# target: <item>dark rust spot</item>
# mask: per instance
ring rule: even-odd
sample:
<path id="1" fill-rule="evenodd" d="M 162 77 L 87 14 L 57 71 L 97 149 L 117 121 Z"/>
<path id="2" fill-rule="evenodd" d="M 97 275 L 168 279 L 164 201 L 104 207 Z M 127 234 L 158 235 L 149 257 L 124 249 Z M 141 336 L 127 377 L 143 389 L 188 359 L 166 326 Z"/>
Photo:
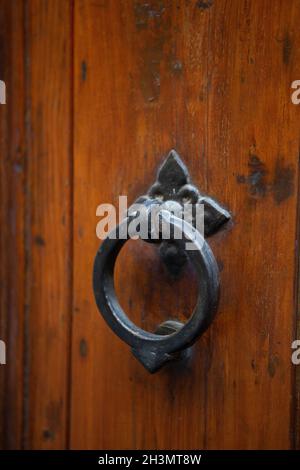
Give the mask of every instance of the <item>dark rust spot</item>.
<path id="1" fill-rule="evenodd" d="M 173 60 L 175 61 L 171 61 L 171 71 L 172 71 L 174 75 L 180 75 L 182 73 L 183 67 L 182 62 L 179 60 Z"/>
<path id="2" fill-rule="evenodd" d="M 88 350 L 87 345 L 87 343 L 85 339 L 83 337 L 80 342 L 79 349 L 81 358 L 82 357 L 86 357 L 87 355 Z"/>
<path id="3" fill-rule="evenodd" d="M 205 10 L 210 8 L 213 4 L 213 0 L 197 0 L 196 5 L 199 9 Z"/>
<path id="4" fill-rule="evenodd" d="M 265 165 L 261 161 L 258 156 L 254 154 L 250 154 L 248 165 L 249 169 L 249 175 L 247 181 L 249 186 L 249 190 L 251 195 L 261 197 L 265 196 L 267 190 L 266 179 L 265 179 L 267 172 Z"/>
<path id="5" fill-rule="evenodd" d="M 46 440 L 53 440 L 55 436 L 55 435 L 51 430 L 47 429 L 46 428 L 43 432 L 43 439 Z"/>
<path id="6" fill-rule="evenodd" d="M 275 375 L 277 368 L 279 364 L 279 359 L 276 355 L 272 355 L 269 359 L 268 368 L 268 372 L 271 378 L 273 378 Z"/>
<path id="7" fill-rule="evenodd" d="M 54 439 L 57 432 L 61 426 L 63 401 L 61 400 L 58 401 L 52 401 L 47 405 L 46 410 L 46 414 L 47 426 L 45 430 L 43 431 L 43 435 L 44 439 L 50 440 Z"/>
<path id="8" fill-rule="evenodd" d="M 147 3 L 135 2 L 134 7 L 134 11 L 137 29 L 140 31 L 140 38 L 138 42 L 139 48 L 139 75 L 140 89 L 146 103 L 158 101 L 160 95 L 161 77 L 161 62 L 169 60 L 170 36 L 170 15 L 166 15 L 166 9 L 163 1 L 152 1 Z M 181 71 L 175 72 L 173 69 L 173 73 L 177 73 Z M 178 63 L 174 68 L 178 67 Z"/>
<path id="9" fill-rule="evenodd" d="M 236 177 L 236 181 L 240 184 L 245 184 L 247 181 L 247 177 L 246 179 L 245 175 L 239 175 L 239 173 Z"/>
<path id="10" fill-rule="evenodd" d="M 286 66 L 287 65 L 289 64 L 292 48 L 292 42 L 290 36 L 288 32 L 286 32 L 286 33 L 283 40 L 282 53 L 283 62 Z"/>
<path id="11" fill-rule="evenodd" d="M 273 185 L 273 196 L 276 204 L 279 204 L 290 197 L 293 193 L 294 189 L 294 169 L 290 166 L 284 166 L 282 159 L 278 159 L 276 163 L 275 170 Z"/>
<path id="12" fill-rule="evenodd" d="M 41 246 L 45 246 L 46 242 L 45 244 L 45 241 L 41 235 L 37 235 L 34 240 L 36 245 Z"/>
<path id="13" fill-rule="evenodd" d="M 85 81 L 87 77 L 87 65 L 86 61 L 83 60 L 81 63 L 81 77 L 82 81 Z"/>
<path id="14" fill-rule="evenodd" d="M 270 177 L 268 185 L 266 180 L 268 172 L 264 164 L 255 154 L 251 154 L 248 164 L 249 169 L 249 173 L 247 176 L 238 174 L 236 178 L 237 183 L 242 184 L 247 184 L 248 186 L 250 195 L 256 197 L 263 197 L 268 193 L 272 193 L 274 200 L 278 205 L 293 195 L 294 189 L 294 174 L 295 172 L 292 166 L 285 166 L 282 158 L 280 157 L 277 159 L 272 179 Z"/>
<path id="15" fill-rule="evenodd" d="M 157 1 L 153 0 L 150 2 L 145 2 L 135 1 L 134 5 L 135 25 L 138 30 L 142 30 L 147 29 L 150 21 L 154 21 L 158 27 L 161 23 L 161 18 L 164 11 L 165 11 L 164 2 L 160 0 Z"/>
<path id="16" fill-rule="evenodd" d="M 22 163 L 18 162 L 15 162 L 13 166 L 15 172 L 19 174 L 21 174 L 23 171 L 23 167 Z"/>
<path id="17" fill-rule="evenodd" d="M 238 183 L 243 184 L 247 183 L 250 195 L 254 197 L 265 197 L 267 190 L 267 186 L 266 179 L 267 171 L 265 165 L 261 161 L 257 155 L 250 153 L 248 164 L 249 172 L 248 176 L 241 175 L 237 175 L 236 179 Z"/>
<path id="18" fill-rule="evenodd" d="M 160 65 L 162 58 L 163 39 L 157 38 L 152 45 L 146 47 L 143 52 L 143 65 L 141 71 L 141 88 L 145 101 L 152 102 L 158 100 L 160 93 Z"/>

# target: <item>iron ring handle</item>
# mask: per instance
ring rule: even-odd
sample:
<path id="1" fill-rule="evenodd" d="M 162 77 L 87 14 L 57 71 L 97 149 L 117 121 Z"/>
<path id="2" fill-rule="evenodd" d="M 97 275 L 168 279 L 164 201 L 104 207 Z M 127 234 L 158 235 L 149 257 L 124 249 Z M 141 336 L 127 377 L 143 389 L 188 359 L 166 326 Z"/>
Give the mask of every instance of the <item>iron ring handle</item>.
<path id="1" fill-rule="evenodd" d="M 198 297 L 196 306 L 190 319 L 177 330 L 171 334 L 156 334 L 145 331 L 134 324 L 127 316 L 120 305 L 117 298 L 114 285 L 114 268 L 117 257 L 122 247 L 130 237 L 128 233 L 128 218 L 115 228 L 102 243 L 96 255 L 93 273 L 93 288 L 97 306 L 104 319 L 113 331 L 117 335 L 132 348 L 133 353 L 149 372 L 154 372 L 160 368 L 167 362 L 178 356 L 179 352 L 187 349 L 202 335 L 212 322 L 216 313 L 219 294 L 219 270 L 214 256 L 208 244 L 196 229 L 188 223 L 176 217 L 169 212 L 161 210 L 160 216 L 174 228 L 182 230 L 183 240 L 192 243 L 194 249 L 186 251 L 196 271 L 198 287 Z M 124 239 L 117 238 L 119 233 L 123 233 L 124 229 L 128 236 Z M 176 243 L 176 239 L 171 241 Z"/>

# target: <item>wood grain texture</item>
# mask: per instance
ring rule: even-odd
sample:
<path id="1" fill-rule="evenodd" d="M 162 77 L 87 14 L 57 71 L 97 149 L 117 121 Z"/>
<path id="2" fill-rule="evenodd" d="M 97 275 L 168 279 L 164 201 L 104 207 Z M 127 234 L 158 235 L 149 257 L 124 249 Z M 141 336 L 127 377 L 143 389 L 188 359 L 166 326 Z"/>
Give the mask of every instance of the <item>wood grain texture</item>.
<path id="1" fill-rule="evenodd" d="M 27 268 L 26 273 L 26 316 L 27 354 L 25 368 L 26 380 L 25 413 L 25 448 L 65 448 L 67 444 L 69 362 L 69 349 L 71 293 L 72 245 L 71 224 L 72 164 L 71 74 L 71 12 L 71 2 L 56 0 L 45 2 L 31 0 L 27 5 L 26 15 L 28 102 L 28 119 L 27 130 L 28 148 L 27 179 L 26 184 L 28 213 L 26 219 Z"/>
<path id="2" fill-rule="evenodd" d="M 290 360 L 295 318 L 294 286 L 299 134 L 299 110 L 290 101 L 290 84 L 299 74 L 299 29 L 297 25 L 298 1 L 284 2 L 248 1 L 212 2 L 182 1 L 119 2 L 79 1 L 75 4 L 74 78 L 75 82 L 74 203 L 74 304 L 71 448 L 288 448 L 293 445 L 294 402 L 290 402 L 294 371 Z M 117 203 L 118 194 L 127 194 L 130 202 L 147 189 L 162 158 L 173 146 L 182 155 L 198 185 L 229 207 L 234 216 L 234 224 L 210 241 L 221 267 L 222 296 L 217 320 L 195 347 L 194 359 L 186 371 L 170 367 L 151 377 L 133 358 L 128 348 L 117 339 L 98 316 L 91 290 L 90 273 L 98 242 L 95 235 L 96 207 L 103 202 Z M 178 288 L 166 280 L 155 249 L 149 246 L 144 250 L 133 242 L 123 250 L 115 281 L 122 304 L 136 322 L 150 329 L 164 318 L 190 314 L 194 295 L 187 286 L 193 284 L 190 272 Z"/>
<path id="3" fill-rule="evenodd" d="M 25 114 L 24 50 L 24 3 L 19 0 L 12 2 L 2 0 L 0 8 L 1 22 L 0 54 L 1 58 L 1 78 L 5 81 L 7 90 L 6 103 L 0 107 L 2 124 L 1 135 L 2 146 L 1 165 L 1 262 L 1 312 L 2 320 L 0 330 L 0 339 L 5 340 L 7 357 L 5 366 L 0 366 L 1 386 L 1 406 L 3 406 L 1 424 L 2 428 L 2 447 L 9 448 L 18 448 L 22 447 L 23 397 L 23 347 L 24 289 L 24 269 L 25 265 L 24 232 L 25 201 L 24 188 L 25 152 L 24 118 Z"/>
<path id="4" fill-rule="evenodd" d="M 299 369 L 291 364 L 291 342 L 300 335 L 296 325 L 299 249 L 299 107 L 291 103 L 291 83 L 300 78 L 300 57 L 299 0 L 222 0 L 208 1 L 188 0 L 46 0 L 0 0 L 0 79 L 6 79 L 9 104 L 0 107 L 0 277 L 0 336 L 8 345 L 8 365 L 0 367 L 0 448 L 140 449 L 232 449 L 275 449 L 300 447 Z M 118 195 L 127 195 L 129 204 L 148 189 L 164 156 L 173 147 L 181 154 L 197 186 L 232 210 L 233 223 L 209 240 L 221 270 L 221 297 L 218 318 L 195 346 L 193 358 L 186 369 L 170 365 L 154 375 L 149 375 L 101 319 L 94 302 L 91 279 L 94 256 L 100 242 L 96 236 L 96 207 L 102 203 L 118 204 Z M 169 279 L 155 246 L 130 240 L 120 254 L 116 268 L 116 289 L 123 308 L 136 323 L 151 332 L 164 319 L 177 318 L 185 321 L 191 313 L 196 299 L 194 272 L 188 265 L 181 280 Z"/>
<path id="5" fill-rule="evenodd" d="M 208 382 L 208 403 L 207 418 L 210 423 L 207 447 L 213 447 L 217 439 L 219 447 L 262 448 L 287 448 L 293 444 L 294 403 L 287 391 L 291 386 L 293 371 L 291 360 L 291 342 L 295 337 L 294 324 L 295 312 L 294 277 L 296 268 L 295 251 L 299 141 L 299 109 L 290 101 L 290 85 L 294 77 L 299 75 L 299 58 L 298 54 L 299 30 L 294 19 L 300 2 L 278 2 L 272 2 L 272 11 L 267 2 L 216 2 L 211 24 L 211 49 L 214 62 L 218 64 L 213 70 L 211 79 L 212 89 L 209 112 L 209 145 L 210 187 L 225 197 L 235 217 L 235 224 L 228 240 L 217 239 L 213 246 L 216 253 L 223 260 L 222 297 L 219 320 L 211 330 L 212 340 L 215 346 Z"/>
<path id="6" fill-rule="evenodd" d="M 178 417 L 172 416 L 177 405 L 173 388 L 177 382 L 173 374 L 166 373 L 150 377 L 133 358 L 126 347 L 107 328 L 96 313 L 89 274 L 99 242 L 95 236 L 96 219 L 95 214 L 97 205 L 103 202 L 117 203 L 119 194 L 128 195 L 130 203 L 154 181 L 156 169 L 165 152 L 174 145 L 185 156 L 197 155 L 199 163 L 199 183 L 205 188 L 205 160 L 202 156 L 205 151 L 205 100 L 198 97 L 207 93 L 206 70 L 207 60 L 201 51 L 207 40 L 207 16 L 196 13 L 196 21 L 192 9 L 178 9 L 175 2 L 145 4 L 130 2 L 83 2 L 76 2 L 75 19 L 75 46 L 74 183 L 76 190 L 74 202 L 74 265 L 80 270 L 74 273 L 74 300 L 73 361 L 71 447 L 114 447 L 172 447 L 178 445 L 177 425 Z M 118 271 L 117 288 L 122 295 L 121 302 L 134 320 L 148 327 L 178 312 L 189 313 L 192 309 L 192 299 L 185 295 L 172 297 L 172 286 L 168 286 L 155 249 L 146 246 L 145 257 L 141 258 L 141 250 L 133 243 L 125 247 Z M 183 387 L 183 380 L 189 390 L 202 396 L 205 385 L 205 371 L 202 367 L 197 377 L 192 370 L 178 377 L 178 387 Z M 195 439 L 203 428 L 204 403 L 198 402 L 200 410 L 191 423 L 183 421 L 183 426 L 194 427 Z M 191 59 L 191 76 L 181 69 L 185 53 Z M 87 402 L 94 404 L 92 413 L 84 406 L 78 407 L 80 396 L 85 396 Z M 174 32 L 180 27 L 181 15 L 185 17 L 184 23 L 186 32 L 184 36 Z M 86 344 L 86 355 L 80 355 L 80 344 Z M 197 69 L 204 72 L 195 83 Z M 181 87 L 184 72 L 186 79 L 186 88 Z M 188 284 L 188 278 L 181 288 L 182 295 Z M 196 34 L 199 42 L 194 46 L 192 39 Z M 187 447 L 188 438 L 180 443 Z M 83 64 L 87 75 L 82 74 Z M 90 47 L 97 40 L 97 47 Z M 186 395 L 181 397 L 183 403 Z"/>

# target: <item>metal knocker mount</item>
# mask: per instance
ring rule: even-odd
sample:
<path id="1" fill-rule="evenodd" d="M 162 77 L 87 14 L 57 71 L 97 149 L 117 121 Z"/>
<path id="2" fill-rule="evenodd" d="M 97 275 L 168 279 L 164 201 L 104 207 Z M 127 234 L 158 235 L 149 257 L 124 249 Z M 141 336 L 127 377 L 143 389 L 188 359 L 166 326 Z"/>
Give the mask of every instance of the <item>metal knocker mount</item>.
<path id="1" fill-rule="evenodd" d="M 208 244 L 197 228 L 197 212 L 201 205 L 204 207 L 204 235 L 207 237 L 218 231 L 221 226 L 230 219 L 230 213 L 211 198 L 202 194 L 191 182 L 188 170 L 174 149 L 172 150 L 158 171 L 157 180 L 151 187 L 146 195 L 139 197 L 128 211 L 127 216 L 105 239 L 97 252 L 94 264 L 93 281 L 94 294 L 99 311 L 113 331 L 132 348 L 133 353 L 149 372 L 155 372 L 168 362 L 184 358 L 189 355 L 189 349 L 211 324 L 216 313 L 219 295 L 219 270 L 213 254 Z M 139 236 L 146 241 L 160 244 L 160 253 L 171 275 L 179 276 L 183 265 L 189 257 L 197 274 L 199 296 L 193 314 L 185 324 L 174 320 L 168 320 L 159 325 L 155 333 L 148 332 L 136 326 L 127 316 L 121 307 L 116 296 L 114 285 L 114 268 L 117 256 L 123 246 L 130 237 L 129 223 L 138 216 L 137 205 L 142 206 L 143 218 L 147 227 L 146 236 Z M 191 210 L 188 223 L 182 216 L 187 204 Z M 164 227 L 168 228 L 168 238 L 164 237 Z M 192 246 L 190 250 L 185 249 L 188 243 Z"/>

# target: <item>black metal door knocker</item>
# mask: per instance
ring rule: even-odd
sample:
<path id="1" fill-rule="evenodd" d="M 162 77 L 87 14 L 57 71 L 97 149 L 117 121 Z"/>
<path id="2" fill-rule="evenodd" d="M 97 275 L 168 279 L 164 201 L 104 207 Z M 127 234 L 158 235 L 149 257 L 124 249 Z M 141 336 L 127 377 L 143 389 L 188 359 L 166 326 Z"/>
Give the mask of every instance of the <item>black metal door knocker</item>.
<path id="1" fill-rule="evenodd" d="M 205 237 L 214 233 L 226 222 L 230 219 L 230 214 L 213 199 L 202 194 L 190 181 L 189 173 L 176 151 L 172 150 L 160 168 L 156 181 L 145 196 L 141 196 L 129 210 L 126 217 L 107 237 L 100 246 L 95 258 L 93 276 L 93 288 L 98 309 L 112 330 L 131 347 L 133 353 L 149 372 L 155 372 L 167 362 L 185 357 L 190 347 L 207 329 L 215 317 L 219 295 L 219 270 L 213 254 L 203 235 L 197 229 L 196 218 L 197 210 L 201 205 L 204 209 L 204 233 Z M 194 267 L 197 275 L 198 293 L 197 303 L 191 318 L 184 324 L 178 321 L 168 320 L 159 325 L 155 333 L 148 332 L 136 326 L 127 316 L 121 307 L 116 296 L 114 285 L 114 267 L 119 252 L 131 235 L 128 229 L 130 221 L 137 217 L 136 204 L 143 205 L 143 220 L 146 220 L 147 227 L 145 241 L 160 243 L 160 252 L 169 271 L 178 273 L 188 256 Z M 187 222 L 182 215 L 187 205 L 191 208 Z M 190 249 L 185 249 L 188 242 Z M 163 233 L 168 233 L 167 239 Z M 170 245 L 176 249 L 170 250 Z"/>

